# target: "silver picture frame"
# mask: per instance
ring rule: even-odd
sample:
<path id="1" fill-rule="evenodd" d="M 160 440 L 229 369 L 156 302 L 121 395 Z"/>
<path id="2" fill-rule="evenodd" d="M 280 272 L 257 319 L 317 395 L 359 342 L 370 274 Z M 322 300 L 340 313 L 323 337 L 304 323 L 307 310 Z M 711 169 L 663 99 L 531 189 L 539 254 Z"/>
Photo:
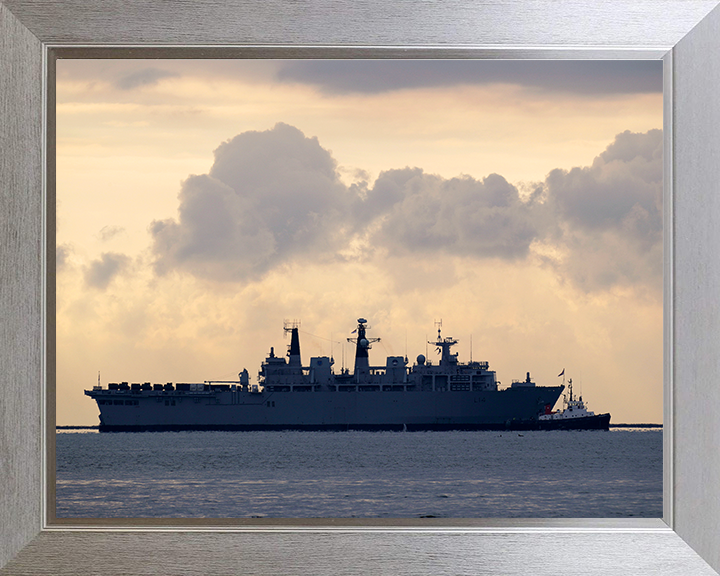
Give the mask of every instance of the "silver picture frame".
<path id="1" fill-rule="evenodd" d="M 716 574 L 720 567 L 720 385 L 720 262 L 715 252 L 720 234 L 713 217 L 720 208 L 718 196 L 720 135 L 720 11 L 717 0 L 596 1 L 576 0 L 568 2 L 505 0 L 443 2 L 336 2 L 324 0 L 306 3 L 248 0 L 207 0 L 191 3 L 131 0 L 0 0 L 0 407 L 0 574 L 365 574 L 560 574 Z M 47 207 L 53 197 L 53 118 L 53 58 L 95 56 L 112 52 L 130 57 L 224 57 L 241 53 L 251 57 L 394 58 L 662 58 L 665 72 L 665 129 L 664 490 L 663 519 L 574 520 L 329 520 L 257 523 L 151 522 L 61 523 L 53 515 L 54 357 L 54 228 Z"/>

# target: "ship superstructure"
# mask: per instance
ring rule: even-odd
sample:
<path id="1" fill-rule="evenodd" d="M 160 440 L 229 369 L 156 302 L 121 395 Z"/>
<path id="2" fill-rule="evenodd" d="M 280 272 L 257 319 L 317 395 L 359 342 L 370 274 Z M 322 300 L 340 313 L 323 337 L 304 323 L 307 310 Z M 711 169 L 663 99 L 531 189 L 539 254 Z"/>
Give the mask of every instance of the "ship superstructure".
<path id="1" fill-rule="evenodd" d="M 241 372 L 237 381 L 206 381 L 201 383 L 155 384 L 109 384 L 106 390 L 100 385 L 84 392 L 98 402 L 101 431 L 142 430 L 262 430 L 277 429 L 332 430 L 360 429 L 375 430 L 510 430 L 519 422 L 537 422 L 539 417 L 554 406 L 564 388 L 536 386 L 530 379 L 501 390 L 488 362 L 461 363 L 451 349 L 458 341 L 450 337 L 443 337 L 439 328 L 437 339 L 427 343 L 437 348 L 440 358 L 436 365 L 420 354 L 411 366 L 404 356 L 387 356 L 384 365 L 371 366 L 368 352 L 379 339 L 368 337 L 367 319 L 358 318 L 356 336 L 347 339 L 356 345 L 354 371 L 342 369 L 336 374 L 333 359 L 327 356 L 311 357 L 308 364 L 303 367 L 300 351 L 299 322 L 286 322 L 283 330 L 291 336 L 286 357 L 277 356 L 273 347 L 261 365 L 257 384 L 251 384 L 247 370 Z"/>

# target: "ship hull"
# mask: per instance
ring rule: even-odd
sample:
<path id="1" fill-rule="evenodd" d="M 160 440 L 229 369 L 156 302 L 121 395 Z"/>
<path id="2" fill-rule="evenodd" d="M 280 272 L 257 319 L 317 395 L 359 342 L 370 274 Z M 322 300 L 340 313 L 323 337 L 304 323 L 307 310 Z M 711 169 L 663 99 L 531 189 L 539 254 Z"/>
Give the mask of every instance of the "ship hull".
<path id="1" fill-rule="evenodd" d="M 563 387 L 533 387 L 490 391 L 385 391 L 373 392 L 341 391 L 271 392 L 217 391 L 195 392 L 174 391 L 166 392 L 86 391 L 97 401 L 100 412 L 100 432 L 133 431 L 236 430 L 499 430 L 512 429 L 514 423 L 537 420 L 537 416 L 547 404 L 554 405 L 562 391 Z"/>
<path id="2" fill-rule="evenodd" d="M 516 430 L 511 423 L 499 423 L 477 424 L 462 423 L 452 424 L 417 424 L 413 425 L 397 424 L 361 424 L 319 424 L 315 425 L 281 424 L 256 425 L 252 424 L 218 424 L 209 425 L 189 424 L 167 425 L 100 425 L 98 429 L 102 432 L 149 432 L 212 431 L 283 431 L 287 430 L 312 431 L 403 431 L 411 432 L 420 431 L 499 431 Z"/>

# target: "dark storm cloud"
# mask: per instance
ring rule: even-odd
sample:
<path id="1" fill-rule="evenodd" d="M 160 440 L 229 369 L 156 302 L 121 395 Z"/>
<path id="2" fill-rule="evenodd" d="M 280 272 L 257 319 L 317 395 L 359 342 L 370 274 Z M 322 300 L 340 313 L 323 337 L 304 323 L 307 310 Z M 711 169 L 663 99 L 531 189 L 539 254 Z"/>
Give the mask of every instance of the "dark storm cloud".
<path id="1" fill-rule="evenodd" d="M 316 138 L 308 138 L 296 128 L 280 123 L 271 130 L 260 132 L 246 132 L 222 144 L 215 152 L 215 161 L 208 175 L 192 176 L 183 183 L 180 195 L 179 221 L 172 219 L 153 223 L 150 230 L 153 237 L 157 272 L 162 273 L 171 268 L 182 268 L 198 276 L 226 280 L 239 280 L 255 276 L 295 255 L 305 252 L 322 253 L 335 252 L 334 236 L 338 234 L 348 212 L 348 191 L 339 180 L 335 162 L 329 152 L 322 148 Z"/>
<path id="2" fill-rule="evenodd" d="M 128 74 L 119 78 L 113 83 L 115 87 L 124 90 L 129 90 L 143 86 L 149 86 L 157 84 L 161 79 L 171 77 L 176 77 L 180 74 L 171 71 L 154 68 L 144 68 L 144 69 Z"/>
<path id="3" fill-rule="evenodd" d="M 339 180 L 335 159 L 317 141 L 291 126 L 282 123 L 265 132 L 245 132 L 220 145 L 215 152 L 215 161 L 208 174 L 191 176 L 182 184 L 178 218 L 151 223 L 156 273 L 177 269 L 204 278 L 221 281 L 243 281 L 256 278 L 287 261 L 306 262 L 337 260 L 352 240 L 362 238 L 367 250 L 382 249 L 394 255 L 419 257 L 443 255 L 520 260 L 529 256 L 534 241 L 555 248 L 541 258 L 561 275 L 588 292 L 633 284 L 662 285 L 662 133 L 656 129 L 644 134 L 622 133 L 588 167 L 552 170 L 544 182 L 534 184 L 528 197 L 496 173 L 479 180 L 468 176 L 447 179 L 410 167 L 382 172 L 372 185 L 363 180 L 348 187 Z M 98 263 L 98 283 L 104 278 Z"/>
<path id="4" fill-rule="evenodd" d="M 586 95 L 662 93 L 662 61 L 557 61 L 467 60 L 311 60 L 311 61 L 285 61 L 276 74 L 279 81 L 313 85 L 328 93 L 380 93 L 403 89 L 508 83 L 547 92 L 562 92 Z"/>
<path id="5" fill-rule="evenodd" d="M 85 282 L 88 286 L 103 290 L 107 288 L 112 280 L 123 270 L 127 267 L 130 262 L 130 258 L 126 255 L 115 253 L 103 253 L 100 259 L 92 261 L 90 265 L 85 270 L 84 276 Z"/>

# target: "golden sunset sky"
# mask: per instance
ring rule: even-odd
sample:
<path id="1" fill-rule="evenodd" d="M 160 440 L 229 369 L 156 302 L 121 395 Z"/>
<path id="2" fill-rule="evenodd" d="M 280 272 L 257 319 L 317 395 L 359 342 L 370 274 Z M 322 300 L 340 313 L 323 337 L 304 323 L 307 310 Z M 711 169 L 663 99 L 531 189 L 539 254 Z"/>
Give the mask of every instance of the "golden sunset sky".
<path id="1" fill-rule="evenodd" d="M 442 319 L 443 335 L 458 338 L 459 360 L 487 360 L 504 387 L 529 371 L 538 385 L 557 385 L 563 368 L 594 412 L 611 412 L 613 422 L 662 422 L 662 62 L 540 61 L 59 60 L 57 66 L 57 424 L 97 425 L 99 409 L 82 391 L 107 382 L 196 382 L 234 378 L 245 367 L 254 378 L 270 347 L 284 351 L 283 319 L 300 319 L 303 362 L 323 353 L 352 368 L 352 347 L 344 343 L 360 316 L 369 319 L 371 336 L 383 338 L 371 350 L 371 364 L 383 364 L 387 354 L 406 354 L 412 363 L 436 334 L 435 321 Z"/>

